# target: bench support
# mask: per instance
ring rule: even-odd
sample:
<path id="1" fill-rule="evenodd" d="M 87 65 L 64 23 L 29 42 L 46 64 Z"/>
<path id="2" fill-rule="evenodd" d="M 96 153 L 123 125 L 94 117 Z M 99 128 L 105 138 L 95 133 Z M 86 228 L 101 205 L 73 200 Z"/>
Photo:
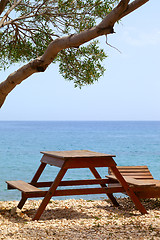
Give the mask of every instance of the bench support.
<path id="1" fill-rule="evenodd" d="M 33 178 L 31 182 L 31 184 L 37 182 L 42 173 L 45 168 L 47 164 L 45 163 L 41 163 Z M 22 197 L 17 207 L 20 209 L 22 209 L 22 208 L 24 205 L 27 199 L 27 197 L 26 196 L 22 194 Z"/>

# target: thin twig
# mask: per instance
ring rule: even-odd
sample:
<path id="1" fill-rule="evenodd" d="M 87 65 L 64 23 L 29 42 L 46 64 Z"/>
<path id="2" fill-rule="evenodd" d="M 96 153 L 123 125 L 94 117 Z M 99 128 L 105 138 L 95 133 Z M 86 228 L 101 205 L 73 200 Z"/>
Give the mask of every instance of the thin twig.
<path id="1" fill-rule="evenodd" d="M 106 37 L 106 44 L 111 47 L 118 51 L 121 55 L 123 53 L 117 48 L 108 43 L 107 38 L 107 34 Z"/>

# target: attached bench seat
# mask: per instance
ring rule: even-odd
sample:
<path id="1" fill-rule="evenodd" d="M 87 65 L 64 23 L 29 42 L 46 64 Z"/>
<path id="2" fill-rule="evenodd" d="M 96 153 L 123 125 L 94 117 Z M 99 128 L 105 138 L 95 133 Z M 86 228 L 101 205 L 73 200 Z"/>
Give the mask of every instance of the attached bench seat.
<path id="1" fill-rule="evenodd" d="M 131 177 L 135 179 L 146 179 L 144 180 L 150 179 L 154 179 L 150 171 L 147 166 L 117 166 L 118 169 L 123 176 L 126 176 Z M 109 175 L 113 174 L 112 173 L 111 169 L 109 167 L 108 170 Z"/>
<path id="2" fill-rule="evenodd" d="M 142 199 L 149 198 L 160 198 L 160 180 L 158 180 L 154 179 L 152 175 L 147 166 L 117 166 L 117 167 L 119 171 L 122 175 L 126 181 L 133 190 L 138 197 Z M 109 187 L 116 187 L 121 186 L 119 182 L 117 181 L 116 183 L 116 177 L 113 174 L 110 168 L 108 170 L 109 175 L 105 177 L 107 177 L 109 179 L 113 179 L 115 182 L 113 183 L 108 184 Z"/>
<path id="3" fill-rule="evenodd" d="M 45 196 L 46 192 L 47 191 L 44 191 L 30 184 L 20 180 L 16 180 L 18 181 L 6 181 L 8 188 L 9 189 L 17 189 L 21 191 L 26 197 L 41 197 Z"/>
<path id="4" fill-rule="evenodd" d="M 132 177 L 124 176 L 123 176 L 126 182 L 130 185 L 142 187 L 155 186 L 156 184 L 152 181 L 151 183 L 150 179 L 148 182 L 143 180 L 138 180 Z M 112 179 L 117 180 L 117 179 L 114 175 L 110 175 L 105 177 Z M 113 184 L 108 184 L 111 185 Z"/>

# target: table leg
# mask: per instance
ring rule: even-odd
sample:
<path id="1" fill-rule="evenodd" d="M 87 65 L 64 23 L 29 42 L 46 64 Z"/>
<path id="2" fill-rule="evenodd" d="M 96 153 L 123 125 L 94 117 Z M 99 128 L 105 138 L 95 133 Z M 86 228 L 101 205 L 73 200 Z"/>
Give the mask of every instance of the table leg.
<path id="1" fill-rule="evenodd" d="M 115 198 L 112 193 L 106 193 L 109 199 L 110 199 L 114 206 L 118 207 L 119 205 L 119 204 Z M 93 167 L 91 167 L 90 170 L 94 176 L 94 177 L 98 179 L 98 178 L 102 178 L 101 177 L 97 170 Z M 106 184 L 100 184 L 102 188 L 106 189 L 107 188 Z"/>
<path id="2" fill-rule="evenodd" d="M 34 176 L 31 182 L 32 183 L 37 182 L 42 173 L 45 168 L 47 164 L 42 162 L 39 167 Z"/>
<path id="3" fill-rule="evenodd" d="M 145 208 L 142 204 L 139 199 L 135 194 L 131 188 L 130 188 L 128 184 L 123 177 L 117 168 L 118 167 L 110 167 L 113 173 L 122 186 L 125 190 L 128 195 L 131 199 L 132 201 L 142 214 L 146 214 L 147 212 Z"/>
<path id="4" fill-rule="evenodd" d="M 25 197 L 22 193 L 22 197 L 17 207 L 20 209 L 22 209 L 22 208 L 24 205 L 27 199 L 27 197 Z"/>
<path id="5" fill-rule="evenodd" d="M 67 170 L 68 169 L 63 169 L 64 168 L 60 169 L 60 170 L 57 176 L 51 186 L 44 198 L 41 203 L 41 204 L 38 209 L 33 219 L 34 220 L 39 220 L 39 219 L 47 205 L 54 194 L 61 181 Z"/>
<path id="6" fill-rule="evenodd" d="M 32 180 L 31 183 L 37 182 L 43 171 L 46 166 L 46 163 L 41 163 Z M 24 205 L 27 199 L 27 197 L 24 197 L 26 196 L 22 194 L 22 197 L 17 207 L 20 209 L 22 209 L 22 208 Z"/>

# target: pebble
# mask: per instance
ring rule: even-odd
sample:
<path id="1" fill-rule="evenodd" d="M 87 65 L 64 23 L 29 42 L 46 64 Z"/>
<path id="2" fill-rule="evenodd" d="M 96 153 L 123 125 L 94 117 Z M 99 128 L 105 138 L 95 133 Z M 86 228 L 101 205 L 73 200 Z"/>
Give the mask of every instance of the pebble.
<path id="1" fill-rule="evenodd" d="M 122 198 L 117 199 L 121 206 L 118 208 L 113 207 L 109 201 L 104 199 L 95 201 L 89 201 L 81 199 L 77 200 L 73 199 L 63 200 L 52 200 L 45 210 L 39 221 L 31 221 L 41 201 L 28 200 L 22 210 L 18 210 L 16 207 L 19 202 L 13 201 L 0 201 L 0 239 L 11 240 L 26 240 L 30 239 L 35 240 L 39 239 L 66 240 L 82 240 L 84 239 L 89 240 L 98 239 L 96 240 L 115 239 L 113 240 L 126 239 L 149 239 L 160 240 L 160 201 L 155 199 L 143 201 L 144 206 L 147 208 L 148 214 L 142 215 L 135 208 L 129 198 Z"/>

